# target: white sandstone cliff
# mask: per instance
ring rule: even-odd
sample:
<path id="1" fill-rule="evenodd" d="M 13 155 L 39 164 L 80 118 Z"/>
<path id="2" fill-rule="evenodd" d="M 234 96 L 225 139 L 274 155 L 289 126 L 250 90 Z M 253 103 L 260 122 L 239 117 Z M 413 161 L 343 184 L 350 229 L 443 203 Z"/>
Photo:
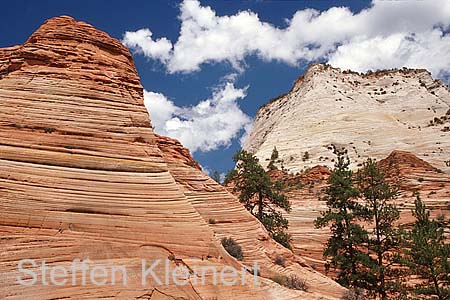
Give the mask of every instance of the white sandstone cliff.
<path id="1" fill-rule="evenodd" d="M 332 145 L 346 148 L 355 168 L 368 157 L 385 158 L 393 149 L 409 151 L 424 159 L 442 170 L 450 170 L 445 161 L 450 160 L 450 89 L 439 80 L 434 80 L 428 71 L 407 69 L 383 71 L 365 74 L 360 74 L 321 64 L 313 64 L 297 81 L 289 93 L 272 100 L 258 110 L 252 130 L 244 145 L 244 149 L 255 153 L 263 165 L 267 166 L 272 151 L 275 145 L 279 153 L 279 168 L 282 164 L 289 172 L 297 172 L 317 164 L 332 166 L 334 159 Z M 305 151 L 309 153 L 309 159 L 304 158 Z"/>

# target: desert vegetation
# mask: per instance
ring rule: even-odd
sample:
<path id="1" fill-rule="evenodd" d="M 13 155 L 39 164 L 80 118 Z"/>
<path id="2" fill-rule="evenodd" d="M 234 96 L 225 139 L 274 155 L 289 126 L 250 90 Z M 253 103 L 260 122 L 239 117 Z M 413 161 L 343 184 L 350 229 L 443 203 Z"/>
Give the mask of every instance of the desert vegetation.
<path id="1" fill-rule="evenodd" d="M 334 148 L 335 163 L 320 200 L 325 201 L 327 208 L 315 221 L 316 228 L 330 228 L 330 234 L 323 253 L 326 262 L 325 269 L 327 273 L 332 270 L 336 281 L 349 290 L 342 295 L 342 299 L 395 299 L 402 300 L 425 299 L 450 300 L 450 246 L 445 237 L 446 221 L 442 218 L 432 219 L 425 205 L 417 193 L 415 207 L 411 213 L 416 221 L 408 226 L 399 225 L 400 213 L 396 203 L 399 193 L 398 187 L 387 179 L 376 161 L 370 158 L 361 163 L 359 170 L 351 171 L 347 151 Z M 290 204 L 285 195 L 289 190 L 289 184 L 271 179 L 271 172 L 278 170 L 276 166 L 279 156 L 278 150 L 274 146 L 269 162 L 267 171 L 260 165 L 257 157 L 251 153 L 241 150 L 232 157 L 236 163 L 236 168 L 227 174 L 225 183 L 230 184 L 244 206 L 266 227 L 273 239 L 290 249 L 291 237 L 288 232 L 288 223 L 281 211 L 289 212 Z M 307 290 L 307 285 L 300 278 L 277 274 L 271 280 L 291 289 Z M 242 257 L 235 242 L 222 240 L 224 247 L 234 257 Z M 286 262 L 284 256 L 278 255 L 273 258 L 273 263 L 285 268 Z M 416 180 L 423 183 L 424 179 L 421 177 Z"/>
<path id="2" fill-rule="evenodd" d="M 271 154 L 270 161 L 268 165 L 268 169 L 270 170 L 274 170 L 278 169 L 275 164 L 277 161 L 279 157 L 279 153 L 275 145 L 274 147 Z"/>
<path id="3" fill-rule="evenodd" d="M 286 231 L 288 228 L 288 220 L 283 217 L 282 211 L 290 212 L 290 204 L 283 192 L 284 186 L 281 181 L 273 181 L 264 169 L 259 163 L 259 160 L 253 154 L 243 150 L 239 150 L 232 158 L 237 164 L 235 169 L 229 172 L 226 177 L 226 182 L 232 182 L 234 185 L 234 192 L 238 194 L 240 202 L 244 204 L 245 208 L 257 218 L 266 228 L 274 240 L 287 248 L 291 248 L 290 242 L 291 238 Z"/>
<path id="4" fill-rule="evenodd" d="M 211 176 L 212 179 L 218 183 L 221 184 L 221 178 L 220 174 L 216 169 Z"/>
<path id="5" fill-rule="evenodd" d="M 271 278 L 272 280 L 273 281 L 277 283 L 290 289 L 305 291 L 305 292 L 308 291 L 309 287 L 306 282 L 306 281 L 302 279 L 295 275 L 286 276 L 284 275 L 277 274 Z"/>
<path id="6" fill-rule="evenodd" d="M 331 232 L 323 254 L 327 262 L 326 269 L 334 268 L 337 272 L 337 281 L 342 285 L 351 289 L 343 297 L 343 299 L 432 299 L 445 300 L 450 299 L 450 246 L 446 241 L 444 233 L 445 223 L 442 217 L 436 220 L 432 219 L 419 195 L 416 195 L 415 208 L 412 213 L 416 220 L 411 229 L 398 225 L 399 211 L 394 202 L 398 194 L 397 187 L 388 183 L 383 173 L 372 158 L 367 159 L 358 172 L 354 173 L 349 169 L 350 161 L 344 153 L 338 151 L 336 164 L 330 175 L 324 198 L 328 208 L 315 222 L 317 228 L 329 227 Z M 417 278 L 414 284 L 406 283 L 408 278 Z"/>
<path id="7" fill-rule="evenodd" d="M 239 260 L 243 260 L 244 258 L 243 252 L 241 246 L 239 246 L 237 242 L 232 238 L 230 238 L 224 237 L 221 241 L 221 243 L 224 248 L 230 255 Z"/>

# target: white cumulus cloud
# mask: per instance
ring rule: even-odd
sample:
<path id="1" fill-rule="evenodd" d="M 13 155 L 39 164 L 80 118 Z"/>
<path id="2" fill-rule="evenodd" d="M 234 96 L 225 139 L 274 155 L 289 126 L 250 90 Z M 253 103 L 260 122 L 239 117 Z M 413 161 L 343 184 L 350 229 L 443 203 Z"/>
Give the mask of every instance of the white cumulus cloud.
<path id="1" fill-rule="evenodd" d="M 163 38 L 153 41 L 152 37 L 152 33 L 148 28 L 144 28 L 134 32 L 126 32 L 122 42 L 129 47 L 135 50 L 136 52 L 141 53 L 147 57 L 154 59 L 158 59 L 164 62 L 169 61 L 172 44 L 167 38 Z"/>
<path id="2" fill-rule="evenodd" d="M 162 94 L 149 91 L 144 91 L 144 100 L 154 127 L 157 133 L 178 139 L 182 144 L 193 152 L 198 151 L 209 151 L 214 150 L 222 146 L 229 146 L 234 138 L 238 138 L 249 125 L 252 119 L 242 111 L 238 104 L 238 100 L 245 98 L 247 88 L 236 88 L 233 82 L 227 82 L 213 90 L 212 96 L 208 99 L 200 101 L 195 106 L 183 107 L 179 107 L 172 101 Z"/>
<path id="3" fill-rule="evenodd" d="M 400 68 L 404 66 L 412 68 L 426 68 L 435 76 L 447 80 L 450 69 L 450 35 L 445 35 L 437 29 L 417 34 L 393 34 L 386 37 L 376 37 L 369 39 L 355 39 L 348 43 L 339 47 L 335 53 L 331 56 L 329 62 L 334 66 L 360 71 L 393 68 Z"/>
<path id="4" fill-rule="evenodd" d="M 402 66 L 427 68 L 436 76 L 442 76 L 450 71 L 449 39 L 450 13 L 450 0 L 418 1 L 390 1 L 374 0 L 369 8 L 356 13 L 345 7 L 333 7 L 322 12 L 312 9 L 299 10 L 290 19 L 286 19 L 286 25 L 282 28 L 260 20 L 257 14 L 251 11 L 241 11 L 233 15 L 219 16 L 211 7 L 203 6 L 196 0 L 185 0 L 180 6 L 180 16 L 181 27 L 177 41 L 170 41 L 166 38 L 153 39 L 150 29 L 141 29 L 135 32 L 126 32 L 123 39 L 125 45 L 149 58 L 161 61 L 170 73 L 198 71 L 204 63 L 229 62 L 236 70 L 242 70 L 246 56 L 255 55 L 265 61 L 281 61 L 291 65 L 322 59 L 342 68 L 351 68 L 361 71 L 372 69 L 389 68 Z"/>

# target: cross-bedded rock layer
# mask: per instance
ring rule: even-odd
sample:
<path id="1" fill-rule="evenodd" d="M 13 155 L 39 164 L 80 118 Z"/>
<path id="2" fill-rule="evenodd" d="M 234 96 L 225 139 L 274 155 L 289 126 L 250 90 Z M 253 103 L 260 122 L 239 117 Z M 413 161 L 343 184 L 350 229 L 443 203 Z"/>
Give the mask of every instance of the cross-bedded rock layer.
<path id="1" fill-rule="evenodd" d="M 426 70 L 416 70 L 408 69 L 381 71 L 373 73 L 363 74 L 342 70 L 321 64 L 316 64 L 309 67 L 305 74 L 297 80 L 290 92 L 271 101 L 259 109 L 254 122 L 252 130 L 243 148 L 254 153 L 266 167 L 274 146 L 278 149 L 281 162 L 277 164 L 294 173 L 316 165 L 333 166 L 333 151 L 334 147 L 347 149 L 352 162 L 352 167 L 356 168 L 368 157 L 383 159 L 396 149 L 410 152 L 427 161 L 437 168 L 450 171 L 450 166 L 446 161 L 450 160 L 450 89 L 439 80 L 434 80 Z"/>
<path id="2" fill-rule="evenodd" d="M 143 104 L 142 88 L 130 54 L 121 43 L 91 26 L 68 17 L 58 17 L 47 21 L 22 45 L 0 50 L 0 199 L 0 299 L 202 299 L 337 299 L 343 289 L 305 264 L 304 260 L 273 242 L 262 227 L 239 203 L 235 197 L 202 173 L 187 151 L 176 141 L 155 135 Z M 75 259 L 90 259 L 93 265 L 125 265 L 129 273 L 127 285 L 83 286 L 77 272 L 77 284 L 60 286 L 37 284 L 31 287 L 22 286 L 16 281 L 18 261 L 25 258 L 44 261 L 50 266 L 60 265 L 67 266 Z M 219 270 L 228 265 L 239 267 L 252 265 L 256 260 L 261 266 L 261 286 L 254 286 L 250 281 L 244 285 L 228 286 L 212 284 L 212 276 L 207 277 L 207 285 L 194 285 L 191 273 L 189 284 L 182 286 L 173 284 L 157 286 L 155 282 L 143 287 L 140 278 L 142 257 L 148 260 L 169 258 L 171 266 L 184 265 L 192 269 L 196 266 L 216 266 Z M 311 286 L 308 293 L 287 289 L 269 280 L 276 273 L 299 275 Z M 220 244 L 220 237 L 231 236 L 242 245 L 245 257 L 242 263 L 227 254 Z M 276 254 L 286 256 L 286 268 L 275 265 L 273 260 Z"/>

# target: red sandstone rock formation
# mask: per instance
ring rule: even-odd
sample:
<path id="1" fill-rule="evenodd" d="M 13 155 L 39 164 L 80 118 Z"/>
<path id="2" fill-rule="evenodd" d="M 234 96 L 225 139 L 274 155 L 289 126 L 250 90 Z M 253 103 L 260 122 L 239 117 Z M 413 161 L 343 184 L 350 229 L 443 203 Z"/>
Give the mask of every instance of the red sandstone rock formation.
<path id="1" fill-rule="evenodd" d="M 243 263 L 250 266 L 257 261 L 261 268 L 261 276 L 269 279 L 278 274 L 289 275 L 296 275 L 307 280 L 311 292 L 323 296 L 327 295 L 339 297 L 342 293 L 342 289 L 335 283 L 320 275 L 301 258 L 272 240 L 264 228 L 239 202 L 235 197 L 222 186 L 192 166 L 195 162 L 178 141 L 164 137 L 160 137 L 158 144 L 168 165 L 170 172 L 190 202 L 210 226 L 218 240 L 224 237 L 232 237 L 242 246 L 245 257 Z M 282 256 L 286 261 L 285 268 L 274 263 L 276 256 Z M 278 291 L 270 293 L 274 299 L 281 299 Z"/>
<path id="2" fill-rule="evenodd" d="M 142 88 L 129 51 L 115 39 L 87 24 L 68 17 L 58 17 L 47 21 L 22 45 L 0 50 L 0 174 L 0 299 L 7 299 L 216 299 L 277 299 L 337 299 L 343 289 L 326 277 L 309 268 L 302 259 L 273 242 L 262 227 L 239 203 L 236 198 L 201 172 L 198 165 L 177 141 L 154 135 L 143 102 Z M 213 285 L 211 275 L 204 286 L 196 286 L 190 273 L 189 284 L 183 285 L 141 286 L 141 258 L 149 260 L 169 258 L 171 267 L 183 265 L 192 269 L 196 266 L 213 266 L 221 269 L 228 265 L 239 267 L 257 262 L 262 266 L 260 287 L 250 283 L 235 286 Z M 128 271 L 127 284 L 97 286 L 90 283 L 82 287 L 80 273 L 76 273 L 76 284 L 59 286 L 38 284 L 31 287 L 22 286 L 16 281 L 18 261 L 25 258 L 39 260 L 44 259 L 49 266 L 69 266 L 74 259 L 91 259 L 91 266 L 125 265 Z M 275 273 L 296 274 L 305 279 L 311 288 L 308 293 L 286 289 L 269 279 Z M 220 243 L 220 237 L 234 237 L 243 247 L 245 259 L 240 263 L 225 252 Z M 285 269 L 273 263 L 274 255 L 283 255 L 287 261 Z M 163 270 L 157 268 L 156 273 L 162 276 Z M 216 224 L 209 224 L 208 219 L 214 219 Z"/>
<path id="3" fill-rule="evenodd" d="M 395 150 L 385 159 L 379 161 L 379 165 L 384 171 L 388 179 L 398 185 L 400 190 L 400 198 L 397 203 L 402 211 L 401 217 L 401 221 L 404 225 L 413 221 L 410 212 L 414 207 L 414 198 L 413 194 L 417 191 L 426 204 L 431 210 L 432 216 L 436 216 L 442 214 L 448 217 L 450 209 L 450 176 L 448 173 L 436 168 L 427 162 L 408 152 Z"/>

